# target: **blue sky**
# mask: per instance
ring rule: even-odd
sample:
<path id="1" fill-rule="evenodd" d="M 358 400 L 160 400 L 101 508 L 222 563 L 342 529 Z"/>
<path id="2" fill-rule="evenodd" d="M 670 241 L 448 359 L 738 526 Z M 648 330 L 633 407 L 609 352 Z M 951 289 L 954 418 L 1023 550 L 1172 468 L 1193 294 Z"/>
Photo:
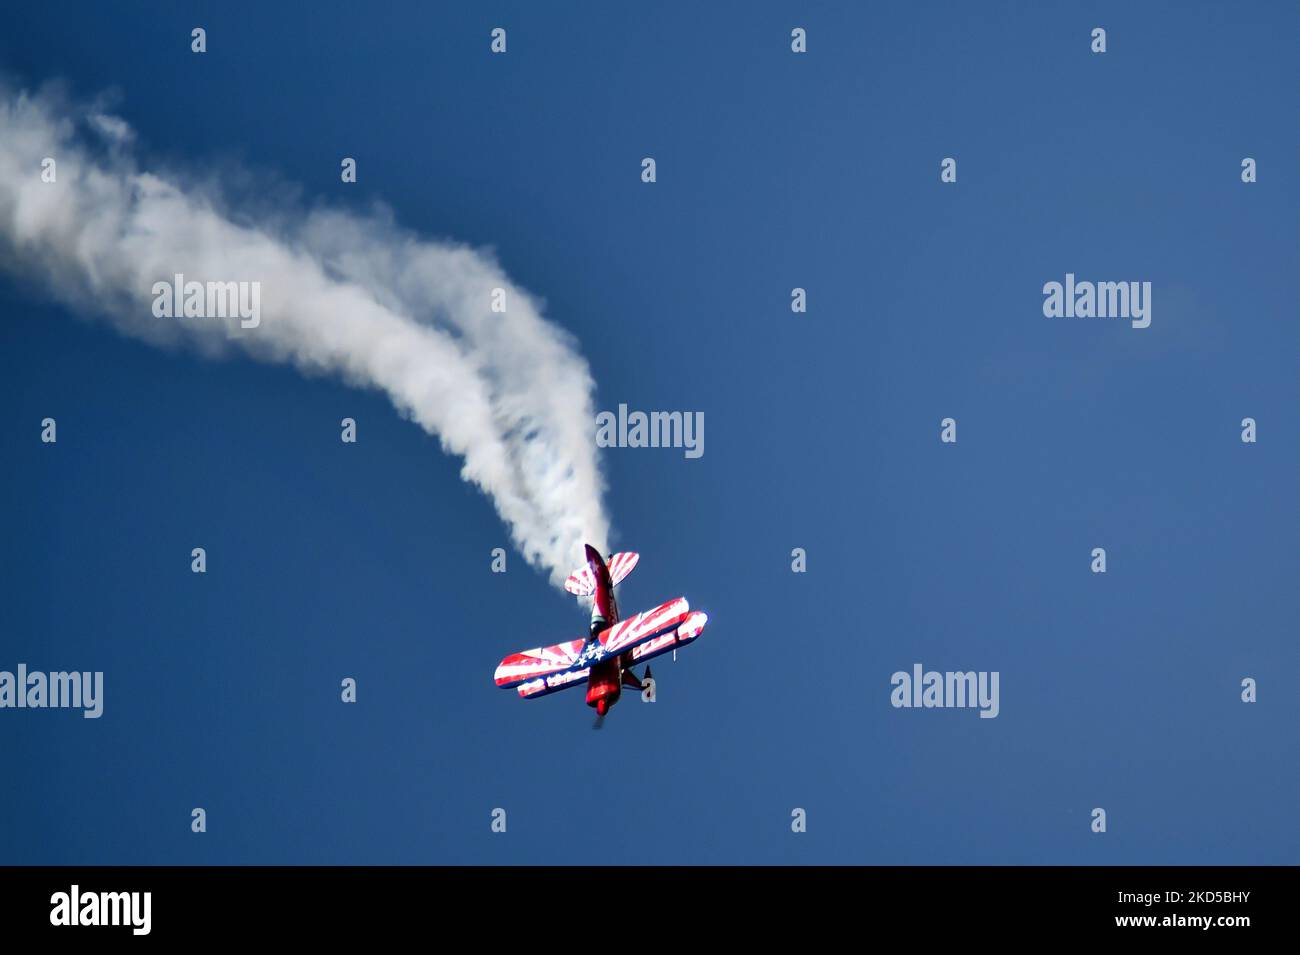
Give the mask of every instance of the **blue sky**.
<path id="1" fill-rule="evenodd" d="M 129 12 L 54 2 L 15 8 L 0 39 L 0 69 L 28 84 L 58 78 L 83 97 L 113 89 L 147 164 L 244 171 L 261 198 L 362 209 L 381 199 L 409 229 L 493 247 L 512 279 L 546 301 L 546 315 L 574 335 L 597 380 L 596 407 L 703 411 L 707 451 L 602 450 L 616 548 L 643 554 L 619 597 L 629 613 L 683 593 L 713 620 L 697 644 L 660 668 L 657 704 L 626 697 L 597 733 L 578 691 L 525 703 L 491 685 L 503 653 L 582 635 L 584 614 L 512 552 L 507 574 L 490 574 L 490 551 L 508 538 L 488 500 L 458 478 L 459 464 L 377 393 L 238 358 L 214 361 L 125 339 L 93 315 L 74 314 L 10 275 L 0 280 L 1 668 L 104 670 L 105 714 L 0 710 L 0 863 L 1298 863 L 1296 603 L 1297 351 L 1297 8 L 1284 4 L 664 4 L 651 11 L 595 4 L 315 5 L 311 14 L 257 4 L 133 4 Z M 1001 714 L 891 708 L 889 676 L 913 665 L 1001 672 Z M 1044 318 L 1041 286 L 1070 272 L 1083 279 L 1152 281 L 1153 324 Z M 488 55 L 492 27 L 508 28 L 509 53 Z M 359 183 L 338 182 L 343 155 L 358 157 Z M 191 27 L 207 28 L 209 53 L 189 53 Z M 958 419 L 957 445 L 939 443 L 939 420 Z M 58 418 L 58 445 L 38 441 L 43 417 Z M 789 52 L 791 27 L 808 29 L 808 54 Z M 189 573 L 193 546 L 208 549 L 208 574 Z M 342 677 L 358 679 L 358 704 L 338 701 Z M 338 441 L 343 416 L 359 421 L 357 445 Z M 939 161 L 957 158 L 958 183 L 939 183 Z M 1089 53 L 1092 27 L 1108 30 L 1108 53 Z M 1242 417 L 1258 419 L 1258 443 L 1239 441 Z M 1240 702 L 1242 678 L 1258 679 L 1259 703 Z M 807 549 L 808 573 L 790 573 L 791 548 Z M 794 286 L 808 289 L 808 314 L 788 308 Z M 656 157 L 658 182 L 640 182 L 641 157 Z M 194 806 L 208 810 L 208 833 L 189 832 Z M 1258 183 L 1239 181 L 1244 156 L 1259 161 Z M 1088 572 L 1096 546 L 1108 550 L 1108 573 Z M 1107 809 L 1108 832 L 1089 832 L 1092 808 Z M 808 832 L 790 832 L 791 808 L 807 809 Z M 507 834 L 489 831 L 492 808 L 507 809 Z"/>

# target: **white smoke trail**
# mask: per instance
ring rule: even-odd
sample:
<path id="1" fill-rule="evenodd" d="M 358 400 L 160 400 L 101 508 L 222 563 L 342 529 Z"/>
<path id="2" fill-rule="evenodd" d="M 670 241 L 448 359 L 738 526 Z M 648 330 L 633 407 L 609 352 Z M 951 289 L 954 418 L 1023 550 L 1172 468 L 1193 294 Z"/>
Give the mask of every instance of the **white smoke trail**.
<path id="1" fill-rule="evenodd" d="M 486 491 L 509 528 L 517 550 L 557 582 L 581 560 L 584 541 L 605 550 L 609 528 L 593 438 L 592 377 L 566 332 L 545 321 L 528 293 L 514 286 L 491 255 L 459 244 L 422 239 L 395 226 L 389 216 L 281 210 L 252 221 L 229 210 L 219 186 L 161 172 L 144 172 L 131 155 L 132 131 L 122 120 L 50 92 L 17 92 L 0 83 L 0 266 L 38 283 L 53 297 L 76 310 L 106 315 L 121 332 L 158 344 L 185 342 L 210 355 L 238 348 L 261 360 L 289 363 L 308 373 L 336 373 L 351 385 L 381 388 L 398 408 L 464 460 L 462 476 Z M 237 320 L 154 318 L 152 286 L 179 273 L 199 281 L 260 281 L 262 324 L 242 331 Z M 507 311 L 491 312 L 492 289 L 505 289 Z M 41 181 L 43 158 L 55 159 L 56 182 Z"/>

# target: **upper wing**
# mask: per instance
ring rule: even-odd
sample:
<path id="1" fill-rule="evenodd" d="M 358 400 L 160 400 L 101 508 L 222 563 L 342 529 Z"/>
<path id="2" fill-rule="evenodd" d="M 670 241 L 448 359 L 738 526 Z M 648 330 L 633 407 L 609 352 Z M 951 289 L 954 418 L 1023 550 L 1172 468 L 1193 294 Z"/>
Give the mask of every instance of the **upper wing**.
<path id="1" fill-rule="evenodd" d="M 622 652 L 664 633 L 674 630 L 684 622 L 689 614 L 689 605 L 685 598 L 678 598 L 667 602 L 652 610 L 638 614 L 607 629 L 599 635 L 598 641 L 603 651 L 602 658 Z"/>
<path id="2" fill-rule="evenodd" d="M 512 687 L 524 682 L 569 669 L 577 660 L 585 644 L 584 640 L 578 639 L 564 643 L 523 651 L 506 656 L 497 667 L 494 676 L 497 686 L 503 688 Z"/>
<path id="3" fill-rule="evenodd" d="M 637 564 L 640 555 L 634 552 L 620 552 L 611 556 L 607 564 L 613 586 L 617 585 L 630 574 Z"/>
<path id="4" fill-rule="evenodd" d="M 697 638 L 704 628 L 708 620 L 707 614 L 699 611 L 691 611 L 677 629 L 665 632 L 633 647 L 631 653 L 632 663 L 639 663 L 676 649 Z"/>

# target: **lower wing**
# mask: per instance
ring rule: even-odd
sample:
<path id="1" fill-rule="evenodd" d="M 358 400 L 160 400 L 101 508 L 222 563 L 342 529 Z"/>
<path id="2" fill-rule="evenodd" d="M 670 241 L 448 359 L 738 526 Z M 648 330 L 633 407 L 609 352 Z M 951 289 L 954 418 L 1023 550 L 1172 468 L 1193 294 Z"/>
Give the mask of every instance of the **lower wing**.
<path id="1" fill-rule="evenodd" d="M 520 698 L 531 699 L 547 695 L 574 686 L 585 684 L 589 680 L 590 667 L 577 670 L 569 670 L 533 680 L 521 684 L 516 688 Z"/>

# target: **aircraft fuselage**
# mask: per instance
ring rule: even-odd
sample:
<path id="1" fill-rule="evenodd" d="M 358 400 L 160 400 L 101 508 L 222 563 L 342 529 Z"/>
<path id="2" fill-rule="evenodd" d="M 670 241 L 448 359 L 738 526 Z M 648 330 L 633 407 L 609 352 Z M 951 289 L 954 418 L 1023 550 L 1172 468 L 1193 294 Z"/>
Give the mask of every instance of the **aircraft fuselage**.
<path id="1" fill-rule="evenodd" d="M 593 599 L 591 623 L 588 642 L 596 640 L 599 634 L 619 621 L 618 608 L 609 571 L 604 559 L 596 549 L 587 544 L 586 549 L 588 565 L 594 576 L 596 583 Z M 624 680 L 624 657 L 613 657 L 591 666 L 586 697 L 587 704 L 595 708 L 601 717 L 618 701 Z"/>

